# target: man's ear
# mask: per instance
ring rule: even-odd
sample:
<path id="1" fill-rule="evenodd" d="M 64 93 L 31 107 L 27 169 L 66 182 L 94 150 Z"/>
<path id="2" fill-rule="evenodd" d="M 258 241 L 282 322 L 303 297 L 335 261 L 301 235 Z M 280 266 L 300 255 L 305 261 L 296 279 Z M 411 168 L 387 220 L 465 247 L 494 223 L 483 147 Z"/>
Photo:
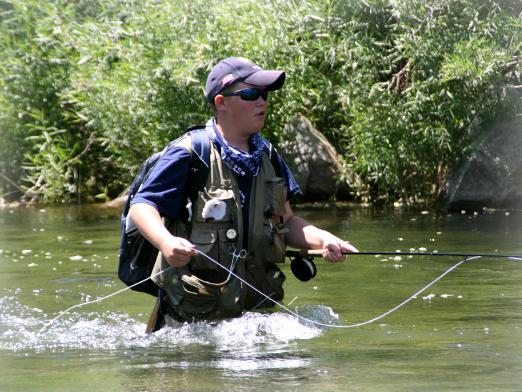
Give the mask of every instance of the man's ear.
<path id="1" fill-rule="evenodd" d="M 214 98 L 214 102 L 216 109 L 223 110 L 225 110 L 226 105 L 225 102 L 224 96 L 220 94 L 219 94 Z"/>

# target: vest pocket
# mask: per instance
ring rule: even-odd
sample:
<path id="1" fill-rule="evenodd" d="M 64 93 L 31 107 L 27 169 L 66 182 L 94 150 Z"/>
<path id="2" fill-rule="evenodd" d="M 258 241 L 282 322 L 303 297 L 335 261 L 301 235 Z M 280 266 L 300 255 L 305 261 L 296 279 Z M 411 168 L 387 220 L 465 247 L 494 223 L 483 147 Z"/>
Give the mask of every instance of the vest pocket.
<path id="1" fill-rule="evenodd" d="M 279 177 L 274 177 L 266 182 L 266 200 L 264 208 L 264 233 L 267 243 L 266 256 L 266 261 L 273 263 L 283 263 L 285 259 L 285 250 L 286 244 L 285 235 L 289 230 L 283 225 L 283 218 L 285 211 L 285 206 L 287 194 L 287 188 L 283 179 Z"/>
<path id="2" fill-rule="evenodd" d="M 275 265 L 271 265 L 267 270 L 265 276 L 264 288 L 263 290 L 272 300 L 277 301 L 281 301 L 284 296 L 283 284 L 286 279 L 286 277 L 282 271 Z M 272 307 L 276 304 L 268 299 L 262 304 L 261 308 L 268 307 Z"/>
<path id="3" fill-rule="evenodd" d="M 211 313 L 217 306 L 217 302 L 216 298 L 206 296 L 190 292 L 187 291 L 184 295 L 180 305 L 179 313 L 183 318 L 187 320 L 198 319 L 203 319 L 207 315 Z"/>
<path id="4" fill-rule="evenodd" d="M 266 189 L 267 195 L 266 202 L 265 211 L 269 210 L 272 215 L 279 216 L 284 216 L 284 209 L 287 197 L 287 187 L 284 180 L 279 177 L 274 177 L 266 181 Z"/>
<path id="5" fill-rule="evenodd" d="M 275 265 L 268 262 L 265 269 L 254 268 L 247 272 L 247 280 L 256 287 L 260 289 L 266 296 L 266 297 L 247 287 L 246 289 L 245 309 L 261 309 L 270 308 L 275 305 L 275 301 L 280 302 L 284 297 L 284 293 L 283 284 L 286 279 L 284 273 Z"/>
<path id="6" fill-rule="evenodd" d="M 197 250 L 205 254 L 214 259 L 218 259 L 219 253 L 218 236 L 218 232 L 215 230 L 209 230 L 205 231 L 202 230 L 193 232 L 190 239 L 192 243 L 196 246 Z M 204 256 L 199 254 L 191 259 L 191 267 L 197 269 L 208 268 L 213 266 L 217 267 L 217 265 Z"/>
<path id="7" fill-rule="evenodd" d="M 240 296 L 241 288 L 240 282 L 234 277 L 220 284 L 216 284 L 204 281 L 192 275 L 187 277 L 185 276 L 181 277 L 183 292 L 182 299 L 179 304 L 175 309 L 180 316 L 188 321 L 205 319 L 204 320 L 220 319 L 240 316 L 243 309 Z"/>
<path id="8" fill-rule="evenodd" d="M 194 218 L 196 222 L 202 223 L 217 222 L 230 222 L 232 219 L 232 213 L 235 209 L 234 202 L 234 195 L 232 191 L 211 188 L 211 191 L 198 191 L 198 199 L 193 203 L 195 206 L 195 214 Z"/>
<path id="9" fill-rule="evenodd" d="M 282 223 L 272 224 L 269 219 L 269 223 L 264 225 L 265 236 L 267 239 L 268 245 L 265 256 L 267 262 L 274 263 L 283 263 L 285 259 L 285 253 L 286 243 L 285 234 L 289 231 Z"/>
<path id="10" fill-rule="evenodd" d="M 222 229 L 212 228 L 214 229 L 196 231 L 192 233 L 191 240 L 196 246 L 197 249 L 210 257 L 220 263 L 220 265 L 216 264 L 208 258 L 200 254 L 192 258 L 189 265 L 191 271 L 200 278 L 213 283 L 222 282 L 227 279 L 228 273 L 221 265 L 227 268 L 231 268 L 231 263 L 232 257 L 229 253 L 229 248 L 234 243 L 227 240 L 226 235 L 227 229 Z"/>

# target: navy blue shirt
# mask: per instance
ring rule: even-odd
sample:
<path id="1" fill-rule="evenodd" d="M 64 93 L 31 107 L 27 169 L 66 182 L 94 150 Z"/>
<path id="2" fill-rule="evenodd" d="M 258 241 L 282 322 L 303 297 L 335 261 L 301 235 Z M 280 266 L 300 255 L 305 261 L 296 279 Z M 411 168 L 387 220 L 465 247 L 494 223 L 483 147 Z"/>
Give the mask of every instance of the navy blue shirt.
<path id="1" fill-rule="evenodd" d="M 190 153 L 184 148 L 180 146 L 175 146 L 167 151 L 159 160 L 150 173 L 147 179 L 133 198 L 132 204 L 141 203 L 145 203 L 150 205 L 157 209 L 161 215 L 173 220 L 179 219 L 187 205 L 187 198 L 185 189 L 188 179 L 190 160 Z M 248 211 L 252 182 L 252 177 L 237 175 L 241 196 L 241 202 L 244 218 L 248 219 Z M 300 191 L 299 187 L 288 167 L 282 158 L 278 155 L 281 171 L 279 175 L 286 181 L 288 189 L 287 196 L 287 200 Z"/>

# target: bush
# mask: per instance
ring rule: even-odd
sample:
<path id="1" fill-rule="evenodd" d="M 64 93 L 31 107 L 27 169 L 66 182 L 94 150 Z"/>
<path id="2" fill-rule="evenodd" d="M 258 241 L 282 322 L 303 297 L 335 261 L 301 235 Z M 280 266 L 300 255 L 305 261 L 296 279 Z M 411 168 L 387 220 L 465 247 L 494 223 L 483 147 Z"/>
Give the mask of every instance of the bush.
<path id="1" fill-rule="evenodd" d="M 74 112 L 74 106 L 63 97 L 70 85 L 71 72 L 74 67 L 75 53 L 69 34 L 67 21 L 73 16 L 69 9 L 35 1 L 11 1 L 1 3 L 3 21 L 0 46 L 3 54 L 0 68 L 2 74 L 0 100 L 3 110 L 0 120 L 0 131 L 5 141 L 0 147 L 2 178 L 8 183 L 0 188 L 10 193 L 8 186 L 16 185 L 16 190 L 23 191 L 26 198 L 69 199 L 70 194 L 78 194 L 81 175 L 88 168 L 89 160 L 85 150 L 90 143 L 81 120 Z"/>
<path id="2" fill-rule="evenodd" d="M 7 142 L 0 146 L 0 193 L 13 191 L 13 183 L 29 197 L 52 200 L 112 198 L 124 190 L 143 158 L 183 132 L 188 125 L 204 123 L 211 113 L 202 93 L 206 76 L 213 64 L 226 56 L 241 55 L 270 68 L 284 68 L 289 76 L 284 89 L 270 96 L 271 112 L 264 133 L 275 142 L 285 139 L 283 125 L 296 114 L 305 115 L 331 140 L 348 164 L 361 176 L 372 200 L 435 201 L 450 170 L 469 153 L 482 123 L 507 111 L 520 110 L 519 98 L 512 87 L 520 84 L 520 5 L 504 1 L 443 0 L 430 5 L 421 0 L 311 1 L 273 0 L 261 3 L 253 0 L 210 2 L 205 0 L 145 1 L 130 0 L 58 2 L 52 4 L 18 0 L 0 3 L 2 15 L 0 46 L 4 55 L 0 62 L 1 82 L 0 101 L 5 109 L 0 116 L 0 131 Z"/>

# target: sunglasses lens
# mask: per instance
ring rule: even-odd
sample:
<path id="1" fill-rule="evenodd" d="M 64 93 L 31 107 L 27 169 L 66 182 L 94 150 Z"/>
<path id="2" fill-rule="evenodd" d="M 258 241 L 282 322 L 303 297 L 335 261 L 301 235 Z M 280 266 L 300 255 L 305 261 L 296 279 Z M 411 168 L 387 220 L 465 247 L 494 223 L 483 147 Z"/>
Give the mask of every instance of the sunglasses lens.
<path id="1" fill-rule="evenodd" d="M 242 100 L 249 101 L 254 101 L 261 97 L 266 101 L 268 97 L 268 92 L 269 91 L 256 88 L 248 88 L 240 90 L 239 90 L 233 93 L 223 93 L 223 96 L 239 96 Z"/>
<path id="2" fill-rule="evenodd" d="M 241 90 L 239 94 L 240 98 L 247 101 L 253 101 L 257 100 L 260 96 L 265 100 L 266 100 L 268 95 L 268 91 L 255 88 L 249 88 L 247 89 Z"/>

